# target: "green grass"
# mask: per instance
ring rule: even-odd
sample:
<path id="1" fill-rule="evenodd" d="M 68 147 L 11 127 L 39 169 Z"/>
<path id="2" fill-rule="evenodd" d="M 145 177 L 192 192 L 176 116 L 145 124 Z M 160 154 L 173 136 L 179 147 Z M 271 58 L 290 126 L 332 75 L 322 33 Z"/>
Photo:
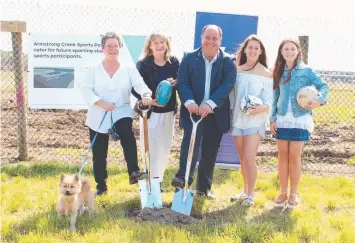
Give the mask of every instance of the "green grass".
<path id="1" fill-rule="evenodd" d="M 152 222 L 140 222 L 128 217 L 127 212 L 133 207 L 137 208 L 140 204 L 137 185 L 132 186 L 128 185 L 128 177 L 124 168 L 114 165 L 109 165 L 108 194 L 95 200 L 96 211 L 93 219 L 89 218 L 87 214 L 80 216 L 77 222 L 77 232 L 73 233 L 68 230 L 69 224 L 69 219 L 61 221 L 57 220 L 55 206 L 58 194 L 58 182 L 61 173 L 76 173 L 80 165 L 72 165 L 52 162 L 44 163 L 36 163 L 32 162 L 3 166 L 1 176 L 2 187 L 1 194 L 1 242 L 187 242 L 354 242 L 355 236 L 355 179 L 343 177 L 322 178 L 309 175 L 304 175 L 301 180 L 299 193 L 301 198 L 301 205 L 292 211 L 288 210 L 283 211 L 273 208 L 272 199 L 278 195 L 278 181 L 276 173 L 265 173 L 259 172 L 256 187 L 255 207 L 245 208 L 236 203 L 232 204 L 228 201 L 231 195 L 240 191 L 242 186 L 242 179 L 239 171 L 216 169 L 213 188 L 218 196 L 217 201 L 211 201 L 196 197 L 194 201 L 193 214 L 202 214 L 203 218 L 192 224 L 180 227 L 169 225 L 162 225 Z M 169 191 L 163 194 L 163 202 L 170 203 L 173 196 L 173 189 L 169 184 L 170 179 L 176 171 L 176 168 L 169 167 L 163 185 Z M 92 178 L 91 165 L 86 165 L 84 173 Z"/>
<path id="2" fill-rule="evenodd" d="M 339 122 L 355 122 L 355 90 L 352 85 L 351 88 L 345 86 L 343 87 L 338 85 L 339 87 L 330 88 L 327 105 L 321 107 L 314 110 L 314 116 L 316 124 L 320 123 Z"/>
<path id="3" fill-rule="evenodd" d="M 277 157 L 265 156 L 260 157 L 256 158 L 257 161 L 255 162 L 259 165 L 266 165 L 277 166 L 278 162 L 278 161 Z"/>
<path id="4" fill-rule="evenodd" d="M 345 161 L 345 163 L 351 165 L 355 165 L 355 156 L 353 156 L 351 157 Z"/>
<path id="5" fill-rule="evenodd" d="M 87 151 L 83 149 L 67 148 L 55 148 L 54 153 L 54 155 L 70 155 L 75 157 L 79 157 L 80 158 L 84 156 L 86 152 Z"/>

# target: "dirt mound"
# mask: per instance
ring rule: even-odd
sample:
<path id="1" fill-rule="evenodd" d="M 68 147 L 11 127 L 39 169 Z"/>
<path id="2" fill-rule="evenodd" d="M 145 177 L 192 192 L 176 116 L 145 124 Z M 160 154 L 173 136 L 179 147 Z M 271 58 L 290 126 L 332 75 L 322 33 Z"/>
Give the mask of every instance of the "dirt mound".
<path id="1" fill-rule="evenodd" d="M 178 213 L 174 211 L 169 208 L 154 209 L 148 208 L 144 208 L 141 212 L 139 209 L 139 213 L 134 217 L 138 220 L 145 221 L 149 221 L 162 224 L 169 225 L 178 226 L 182 226 L 193 223 L 197 222 L 197 219 L 193 218 L 193 217 Z M 138 209 L 134 211 L 137 213 Z"/>

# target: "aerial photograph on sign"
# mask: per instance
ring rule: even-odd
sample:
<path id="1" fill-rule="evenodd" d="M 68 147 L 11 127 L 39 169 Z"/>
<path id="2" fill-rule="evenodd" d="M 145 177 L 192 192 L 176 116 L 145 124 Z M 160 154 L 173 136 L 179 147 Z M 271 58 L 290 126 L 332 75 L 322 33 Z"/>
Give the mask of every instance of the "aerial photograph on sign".
<path id="1" fill-rule="evenodd" d="M 34 88 L 74 88 L 74 68 L 66 68 L 46 67 L 35 67 L 34 70 Z"/>

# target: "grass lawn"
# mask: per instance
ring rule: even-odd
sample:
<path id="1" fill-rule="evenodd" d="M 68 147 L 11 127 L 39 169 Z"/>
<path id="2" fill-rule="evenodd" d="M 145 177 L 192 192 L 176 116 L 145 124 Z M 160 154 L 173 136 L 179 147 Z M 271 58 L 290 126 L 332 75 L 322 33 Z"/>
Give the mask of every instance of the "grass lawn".
<path id="1" fill-rule="evenodd" d="M 331 85 L 327 105 L 314 110 L 314 116 L 316 124 L 319 124 L 332 122 L 336 122 L 340 123 L 345 122 L 355 122 L 355 107 L 354 109 L 355 103 L 355 90 L 354 85 L 342 85 Z"/>
<path id="2" fill-rule="evenodd" d="M 216 201 L 205 200 L 199 197 L 195 197 L 193 213 L 204 216 L 192 224 L 180 227 L 144 221 L 139 221 L 129 217 L 128 212 L 133 208 L 139 208 L 138 185 L 128 186 L 128 177 L 124 168 L 113 165 L 109 166 L 108 194 L 95 199 L 96 210 L 93 220 L 86 213 L 78 218 L 77 225 L 77 232 L 73 233 L 69 231 L 69 218 L 59 222 L 56 215 L 55 206 L 58 194 L 58 184 L 61 173 L 74 173 L 78 171 L 79 166 L 59 163 L 36 163 L 32 162 L 3 166 L 1 173 L 1 242 L 163 242 L 333 242 L 355 242 L 355 178 L 337 177 L 328 177 L 324 178 L 308 175 L 302 176 L 299 193 L 301 198 L 301 205 L 292 211 L 273 208 L 272 201 L 278 194 L 278 182 L 276 173 L 259 173 L 256 188 L 256 205 L 251 208 L 246 208 L 236 203 L 230 203 L 229 199 L 231 195 L 241 190 L 242 182 L 240 171 L 216 169 L 213 189 L 218 196 Z M 163 202 L 170 203 L 173 196 L 173 188 L 169 185 L 170 179 L 177 169 L 169 167 L 163 185 L 169 191 L 163 194 Z M 84 173 L 89 175 L 93 179 L 90 163 L 85 168 Z"/>

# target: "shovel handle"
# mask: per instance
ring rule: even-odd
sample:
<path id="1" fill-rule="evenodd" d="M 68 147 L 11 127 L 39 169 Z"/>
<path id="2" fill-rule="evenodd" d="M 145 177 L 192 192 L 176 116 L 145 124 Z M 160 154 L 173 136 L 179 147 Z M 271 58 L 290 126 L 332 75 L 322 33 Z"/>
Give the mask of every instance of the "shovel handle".
<path id="1" fill-rule="evenodd" d="M 150 109 L 152 107 L 143 105 L 141 101 L 139 101 L 138 106 L 137 106 L 140 111 L 142 111 L 142 113 L 147 113 Z"/>
<path id="2" fill-rule="evenodd" d="M 193 132 L 195 127 L 195 133 L 197 128 L 197 127 L 200 122 L 201 122 L 203 118 L 204 117 L 200 116 L 200 120 L 199 118 L 196 122 L 192 116 L 192 114 L 190 114 L 190 118 L 192 122 L 193 126 Z"/>
<path id="3" fill-rule="evenodd" d="M 148 152 L 149 152 L 149 146 L 148 131 L 148 123 L 147 119 L 148 121 L 146 114 L 143 118 L 143 122 L 144 134 L 144 143 L 145 153 Z"/>
<path id="4" fill-rule="evenodd" d="M 151 107 L 142 105 L 144 104 L 141 103 L 143 102 L 139 102 L 138 107 L 138 109 L 142 112 L 143 120 L 144 139 L 144 143 L 145 151 L 144 151 L 145 153 L 149 151 L 149 146 L 148 131 L 147 114 Z"/>
<path id="5" fill-rule="evenodd" d="M 138 109 L 142 112 L 143 122 L 143 138 L 144 144 L 142 148 L 142 160 L 144 169 L 148 174 L 149 177 L 150 164 L 149 157 L 149 147 L 148 128 L 148 121 L 147 114 L 150 109 L 150 107 L 149 106 L 145 106 L 140 102 L 138 105 Z M 148 162 L 146 159 L 147 151 L 148 153 Z"/>
<path id="6" fill-rule="evenodd" d="M 185 176 L 184 197 L 186 196 L 188 188 L 188 182 L 190 171 L 192 160 L 195 143 L 197 127 L 202 120 L 203 119 L 201 116 L 199 120 L 195 121 L 190 113 L 190 118 L 192 122 L 193 125 L 191 137 L 189 147 L 187 161 Z"/>

